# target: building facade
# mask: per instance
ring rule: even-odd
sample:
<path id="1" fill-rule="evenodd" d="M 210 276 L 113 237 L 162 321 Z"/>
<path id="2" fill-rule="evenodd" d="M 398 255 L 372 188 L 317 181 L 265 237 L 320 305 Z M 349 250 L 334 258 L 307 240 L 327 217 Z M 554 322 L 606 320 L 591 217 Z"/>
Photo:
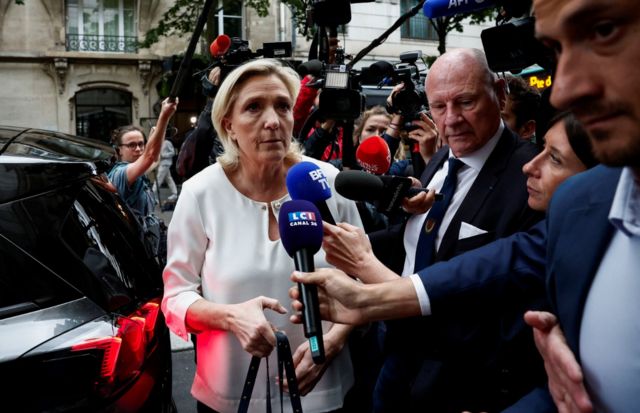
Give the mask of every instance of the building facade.
<path id="1" fill-rule="evenodd" d="M 167 92 L 172 56 L 185 53 L 189 37 L 167 37 L 147 49 L 138 48 L 138 43 L 149 29 L 157 25 L 165 11 L 173 4 L 174 0 L 25 0 L 23 5 L 16 4 L 15 0 L 0 0 L 0 77 L 3 85 L 0 89 L 0 124 L 49 129 L 108 141 L 109 131 L 122 124 L 132 123 L 148 129 L 155 123 L 160 100 Z M 268 17 L 258 17 L 254 10 L 239 4 L 221 8 L 217 16 L 215 31 L 240 37 L 249 41 L 249 47 L 255 51 L 266 42 L 292 41 L 295 58 L 305 61 L 311 44 L 297 33 L 288 7 L 278 2 L 271 2 Z M 375 2 L 351 4 L 352 18 L 339 42 L 348 54 L 355 55 L 394 23 L 400 14 L 415 4 L 409 0 L 380 0 Z M 402 51 L 421 50 L 424 55 L 437 56 L 437 39 L 420 13 L 401 28 L 393 32 L 384 43 L 372 51 L 362 61 L 362 65 L 379 60 L 397 61 Z M 205 100 L 195 91 L 198 79 L 190 78 L 174 123 L 182 135 L 189 129 L 191 118 L 199 113 Z M 447 40 L 448 47 L 482 47 L 479 35 L 482 27 L 467 25 L 464 33 L 451 33 Z M 206 50 L 207 45 L 201 42 L 201 50 Z M 224 5 L 218 0 L 217 8 Z"/>

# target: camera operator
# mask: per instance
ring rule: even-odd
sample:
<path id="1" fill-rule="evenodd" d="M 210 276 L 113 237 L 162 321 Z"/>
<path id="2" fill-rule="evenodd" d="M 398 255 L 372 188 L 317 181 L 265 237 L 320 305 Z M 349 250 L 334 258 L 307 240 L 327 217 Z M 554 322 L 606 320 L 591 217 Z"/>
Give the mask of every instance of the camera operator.
<path id="1" fill-rule="evenodd" d="M 308 136 L 304 137 L 302 141 L 306 155 L 318 159 L 326 161 L 338 159 L 342 158 L 342 148 L 343 130 L 334 119 L 323 119 L 315 123 Z M 297 137 L 301 131 L 306 120 L 319 105 L 319 95 L 322 89 L 317 89 L 311 86 L 315 82 L 316 78 L 312 75 L 306 75 L 301 81 L 301 89 L 294 108 L 294 133 Z M 328 63 L 332 64 L 336 62 L 336 53 L 338 49 L 339 38 L 330 35 L 329 40 L 329 48 Z"/>
<path id="2" fill-rule="evenodd" d="M 406 132 L 406 136 L 412 144 L 411 152 L 412 156 L 408 159 L 396 161 L 392 165 L 389 171 L 390 175 L 408 176 L 419 177 L 425 166 L 437 150 L 442 147 L 443 143 L 439 138 L 438 132 L 436 127 L 428 112 L 421 111 L 417 114 L 417 118 L 405 124 L 403 115 L 399 113 L 394 113 L 393 117 L 383 137 L 389 145 L 391 152 L 394 154 L 401 142 L 401 132 Z M 404 83 L 402 82 L 395 86 L 387 99 L 387 111 L 396 112 L 393 100 L 401 91 L 405 90 Z M 413 154 L 419 154 L 419 156 L 413 156 Z"/>
<path id="3" fill-rule="evenodd" d="M 203 85 L 203 93 L 208 97 L 207 104 L 199 116 L 196 128 L 191 131 L 186 137 L 180 149 L 176 165 L 176 169 L 179 175 L 185 180 L 196 174 L 206 167 L 215 162 L 216 158 L 223 152 L 223 148 L 211 121 L 211 108 L 220 82 L 221 66 L 216 66 L 209 72 L 208 76 L 202 79 Z"/>

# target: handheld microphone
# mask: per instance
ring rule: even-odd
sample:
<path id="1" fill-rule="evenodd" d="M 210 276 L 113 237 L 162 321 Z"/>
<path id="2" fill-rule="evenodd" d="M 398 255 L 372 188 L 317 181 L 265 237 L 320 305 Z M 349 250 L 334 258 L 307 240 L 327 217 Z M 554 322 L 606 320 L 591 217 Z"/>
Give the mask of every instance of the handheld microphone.
<path id="1" fill-rule="evenodd" d="M 426 0 L 423 6 L 423 14 L 429 18 L 435 18 L 444 17 L 457 14 L 468 13 L 485 8 L 495 6 L 496 0 Z"/>
<path id="2" fill-rule="evenodd" d="M 288 192 L 293 200 L 305 200 L 313 203 L 320 212 L 322 219 L 331 224 L 335 225 L 335 221 L 325 201 L 331 197 L 332 195 L 328 180 L 318 165 L 311 162 L 300 162 L 289 169 L 286 178 L 286 184 Z"/>
<path id="3" fill-rule="evenodd" d="M 389 147 L 383 138 L 376 136 L 371 136 L 360 143 L 356 151 L 356 159 L 359 165 L 367 172 L 377 175 L 381 175 L 385 173 L 389 170 L 391 163 L 391 155 Z"/>
<path id="4" fill-rule="evenodd" d="M 225 34 L 220 34 L 222 35 L 217 36 L 215 40 L 211 44 L 209 49 L 210 53 L 213 57 L 219 57 L 225 54 L 229 49 L 231 45 L 231 40 L 229 36 Z"/>
<path id="5" fill-rule="evenodd" d="M 322 218 L 318 210 L 311 202 L 303 200 L 294 200 L 283 203 L 278 218 L 281 241 L 286 251 L 294 260 L 296 271 L 311 272 L 315 271 L 313 255 L 321 248 L 323 234 L 322 225 Z M 304 336 L 308 338 L 313 361 L 316 365 L 325 362 L 324 346 L 317 290 L 316 285 L 297 283 L 303 307 L 303 320 Z"/>
<path id="6" fill-rule="evenodd" d="M 412 187 L 412 182 L 409 178 L 397 176 L 377 176 L 361 171 L 342 171 L 336 176 L 335 187 L 337 192 L 346 198 L 356 201 L 365 201 L 375 203 L 377 209 L 383 212 L 390 212 L 399 207 L 403 198 L 408 197 L 412 197 L 422 192 L 428 192 L 429 189 Z M 436 193 L 436 201 L 443 199 L 442 194 Z"/>

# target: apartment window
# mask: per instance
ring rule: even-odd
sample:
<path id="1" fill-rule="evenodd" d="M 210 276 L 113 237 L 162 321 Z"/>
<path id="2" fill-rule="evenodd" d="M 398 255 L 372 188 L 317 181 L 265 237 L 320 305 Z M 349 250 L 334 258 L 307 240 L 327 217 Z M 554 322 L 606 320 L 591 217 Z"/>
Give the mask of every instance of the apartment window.
<path id="1" fill-rule="evenodd" d="M 224 34 L 233 37 L 243 38 L 243 23 L 242 12 L 243 6 L 242 2 L 238 1 L 225 2 L 219 1 L 216 8 L 220 9 L 216 15 L 217 18 L 214 23 L 214 31 L 217 35 Z"/>
<path id="2" fill-rule="evenodd" d="M 438 41 L 438 37 L 437 33 L 429 21 L 429 20 L 421 11 L 409 19 L 402 25 L 401 32 L 401 38 Z M 404 14 L 417 4 L 415 0 L 400 0 L 401 14 Z"/>
<path id="3" fill-rule="evenodd" d="M 76 115 L 76 135 L 82 136 L 104 141 L 109 142 L 111 131 L 120 126 L 132 123 L 132 98 L 129 92 L 106 88 L 92 89 L 79 92 L 75 95 Z"/>
<path id="4" fill-rule="evenodd" d="M 137 53 L 137 33 L 135 12 L 136 8 L 136 0 L 67 0 L 67 35 L 66 46 L 69 51 L 130 53 Z"/>

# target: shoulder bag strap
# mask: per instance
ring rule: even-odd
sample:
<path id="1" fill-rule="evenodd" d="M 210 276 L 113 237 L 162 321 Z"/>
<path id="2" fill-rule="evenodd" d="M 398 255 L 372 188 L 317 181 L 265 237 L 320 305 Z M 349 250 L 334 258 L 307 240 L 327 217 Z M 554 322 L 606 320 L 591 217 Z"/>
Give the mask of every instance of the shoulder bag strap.
<path id="1" fill-rule="evenodd" d="M 294 413 L 303 413 L 301 403 L 290 346 L 286 335 L 279 331 L 275 333 L 277 341 L 277 352 L 280 392 L 281 412 L 283 412 L 283 371 L 286 375 L 289 388 L 290 399 Z M 238 413 L 247 413 L 249 404 L 259 368 L 261 358 L 253 356 L 251 360 L 245 381 L 240 402 L 238 409 Z M 267 383 L 267 413 L 271 413 L 269 373 L 269 369 L 268 358 L 266 358 L 267 368 L 266 379 Z"/>

